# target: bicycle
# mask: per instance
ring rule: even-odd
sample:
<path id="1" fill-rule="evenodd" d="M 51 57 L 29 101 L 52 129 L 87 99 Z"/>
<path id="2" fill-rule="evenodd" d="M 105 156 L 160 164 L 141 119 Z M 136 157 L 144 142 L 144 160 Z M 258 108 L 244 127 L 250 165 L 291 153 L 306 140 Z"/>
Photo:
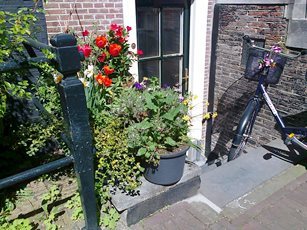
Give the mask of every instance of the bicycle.
<path id="1" fill-rule="evenodd" d="M 287 58 L 296 58 L 307 53 L 307 49 L 293 54 L 275 53 L 274 56 L 275 67 L 271 69 L 271 65 L 264 65 L 259 68 L 259 59 L 265 55 L 268 51 L 271 59 L 272 50 L 253 45 L 250 37 L 245 35 L 243 39 L 249 47 L 249 55 L 244 76 L 244 77 L 254 81 L 258 81 L 257 88 L 253 97 L 249 101 L 238 124 L 235 135 L 233 139 L 231 147 L 228 153 L 228 161 L 233 160 L 240 156 L 251 134 L 257 116 L 264 103 L 266 103 L 275 119 L 278 126 L 281 132 L 284 142 L 287 146 L 291 145 L 298 147 L 307 152 L 307 141 L 305 140 L 307 136 L 307 128 L 301 127 L 286 127 L 283 121 L 272 102 L 266 91 L 267 87 L 271 84 L 277 84 L 286 62 Z"/>

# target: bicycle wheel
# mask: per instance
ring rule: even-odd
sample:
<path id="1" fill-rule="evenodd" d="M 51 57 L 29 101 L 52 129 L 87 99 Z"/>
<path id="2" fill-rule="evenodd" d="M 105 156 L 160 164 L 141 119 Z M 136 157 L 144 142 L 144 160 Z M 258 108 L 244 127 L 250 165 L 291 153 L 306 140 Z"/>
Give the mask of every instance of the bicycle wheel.
<path id="1" fill-rule="evenodd" d="M 254 121 L 259 110 L 258 103 L 256 100 L 251 100 L 247 106 L 243 114 L 237 127 L 236 133 L 233 139 L 231 149 L 229 150 L 228 157 L 228 161 L 234 160 L 240 156 L 251 134 L 254 122 Z"/>

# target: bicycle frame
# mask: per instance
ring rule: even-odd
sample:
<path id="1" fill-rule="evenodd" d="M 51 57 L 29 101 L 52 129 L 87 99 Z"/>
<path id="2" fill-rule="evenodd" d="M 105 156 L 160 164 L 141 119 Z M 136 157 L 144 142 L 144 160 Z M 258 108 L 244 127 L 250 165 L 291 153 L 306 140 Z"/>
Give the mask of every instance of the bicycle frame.
<path id="1" fill-rule="evenodd" d="M 260 76 L 256 92 L 254 97 L 263 99 L 268 106 L 271 112 L 275 119 L 277 124 L 279 127 L 284 139 L 286 139 L 289 135 L 293 133 L 293 134 L 307 136 L 307 128 L 299 127 L 286 127 L 283 121 L 275 107 L 269 96 L 266 91 L 266 88 L 264 84 L 265 75 L 260 75 Z M 262 98 L 260 97 L 261 95 L 262 97 Z"/>

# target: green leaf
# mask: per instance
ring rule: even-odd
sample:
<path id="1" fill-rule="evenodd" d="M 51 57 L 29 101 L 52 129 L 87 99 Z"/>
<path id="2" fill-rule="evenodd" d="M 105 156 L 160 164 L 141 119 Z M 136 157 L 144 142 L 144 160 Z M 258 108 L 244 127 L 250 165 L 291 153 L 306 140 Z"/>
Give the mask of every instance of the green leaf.
<path id="1" fill-rule="evenodd" d="M 165 141 L 167 142 L 165 143 L 171 146 L 176 146 L 177 145 L 176 141 L 174 141 L 171 137 L 167 137 Z"/>
<path id="2" fill-rule="evenodd" d="M 181 110 L 177 107 L 172 109 L 171 110 L 162 116 L 164 118 L 170 121 L 173 121 L 180 111 Z"/>
<path id="3" fill-rule="evenodd" d="M 145 154 L 145 156 L 147 159 L 150 158 L 151 155 L 150 152 L 147 151 Z"/>
<path id="4" fill-rule="evenodd" d="M 145 148 L 140 148 L 137 153 L 137 156 L 141 156 L 144 155 L 147 151 L 147 149 Z"/>
<path id="5" fill-rule="evenodd" d="M 146 106 L 148 109 L 156 111 L 158 108 L 152 101 L 152 98 L 148 93 L 145 98 L 146 104 Z"/>

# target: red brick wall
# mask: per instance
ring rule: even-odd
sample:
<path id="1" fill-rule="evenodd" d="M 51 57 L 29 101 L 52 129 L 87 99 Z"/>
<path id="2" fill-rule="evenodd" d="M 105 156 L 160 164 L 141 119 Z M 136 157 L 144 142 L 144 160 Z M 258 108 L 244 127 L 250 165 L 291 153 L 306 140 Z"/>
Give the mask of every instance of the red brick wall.
<path id="1" fill-rule="evenodd" d="M 83 29 L 91 30 L 93 27 L 93 23 L 97 24 L 100 31 L 105 31 L 111 23 L 123 24 L 123 7 L 122 0 L 49 0 L 47 4 L 45 4 L 47 27 L 48 35 L 50 36 L 58 33 L 65 32 L 67 28 L 80 33 L 81 30 L 80 21 Z"/>

